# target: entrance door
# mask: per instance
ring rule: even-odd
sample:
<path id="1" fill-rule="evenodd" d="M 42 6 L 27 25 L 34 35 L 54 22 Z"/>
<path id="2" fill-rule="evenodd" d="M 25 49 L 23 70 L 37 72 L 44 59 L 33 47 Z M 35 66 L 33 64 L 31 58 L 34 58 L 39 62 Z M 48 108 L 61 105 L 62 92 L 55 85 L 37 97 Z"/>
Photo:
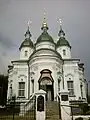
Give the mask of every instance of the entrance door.
<path id="1" fill-rule="evenodd" d="M 40 89 L 44 89 L 42 90 L 46 91 L 46 101 L 53 101 L 53 96 L 54 98 L 53 91 L 53 85 L 40 85 Z"/>
<path id="2" fill-rule="evenodd" d="M 46 95 L 47 93 L 47 101 L 52 101 L 52 96 L 51 91 L 52 90 L 48 89 Z"/>
<path id="3" fill-rule="evenodd" d="M 46 88 L 46 100 L 48 101 L 52 101 L 53 99 L 53 86 L 51 85 L 47 85 Z"/>

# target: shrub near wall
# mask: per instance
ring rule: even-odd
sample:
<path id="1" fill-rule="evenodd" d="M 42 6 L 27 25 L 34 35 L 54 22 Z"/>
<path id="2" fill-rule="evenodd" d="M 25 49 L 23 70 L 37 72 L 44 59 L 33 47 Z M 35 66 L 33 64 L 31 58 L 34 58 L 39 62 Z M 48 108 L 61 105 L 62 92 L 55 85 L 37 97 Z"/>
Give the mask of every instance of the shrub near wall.
<path id="1" fill-rule="evenodd" d="M 81 117 L 77 118 L 74 120 L 83 120 L 83 118 Z"/>
<path id="2" fill-rule="evenodd" d="M 90 114 L 89 109 L 88 103 L 83 103 L 85 104 L 80 104 L 79 107 L 80 107 L 82 111 L 81 114 L 83 115 L 87 115 L 88 111 Z"/>

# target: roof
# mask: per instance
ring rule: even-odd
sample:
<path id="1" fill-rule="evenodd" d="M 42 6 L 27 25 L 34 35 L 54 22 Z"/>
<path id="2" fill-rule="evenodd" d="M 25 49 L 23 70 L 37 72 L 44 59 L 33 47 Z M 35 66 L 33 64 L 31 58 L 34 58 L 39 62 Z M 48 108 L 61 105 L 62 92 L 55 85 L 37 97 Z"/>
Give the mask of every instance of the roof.
<path id="1" fill-rule="evenodd" d="M 36 44 L 42 42 L 47 41 L 55 44 L 53 38 L 49 35 L 47 31 L 43 31 L 42 33 L 38 38 Z"/>
<path id="2" fill-rule="evenodd" d="M 66 37 L 60 37 L 58 41 L 57 42 L 56 47 L 63 46 L 67 46 L 71 48 L 71 47 L 69 43 L 65 38 Z"/>
<path id="3" fill-rule="evenodd" d="M 39 49 L 33 52 L 29 58 L 29 60 L 35 57 L 42 56 L 50 56 L 57 57 L 62 60 L 62 58 L 60 54 L 56 51 L 52 50 L 53 49 L 41 48 L 43 49 Z"/>
<path id="4" fill-rule="evenodd" d="M 30 38 L 26 38 L 21 44 L 19 49 L 21 49 L 23 47 L 29 47 L 33 48 L 34 47 L 33 43 Z"/>

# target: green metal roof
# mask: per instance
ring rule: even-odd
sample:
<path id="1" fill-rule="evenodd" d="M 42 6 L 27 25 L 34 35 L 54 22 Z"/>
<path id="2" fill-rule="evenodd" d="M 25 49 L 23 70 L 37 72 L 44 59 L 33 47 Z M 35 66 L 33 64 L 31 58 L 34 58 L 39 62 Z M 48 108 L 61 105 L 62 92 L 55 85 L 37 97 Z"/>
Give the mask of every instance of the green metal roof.
<path id="1" fill-rule="evenodd" d="M 58 41 L 57 42 L 56 47 L 63 46 L 67 46 L 71 48 L 71 47 L 69 43 L 65 38 L 66 37 L 60 37 Z"/>
<path id="2" fill-rule="evenodd" d="M 47 31 L 43 31 L 43 32 L 38 38 L 36 44 L 41 42 L 46 41 L 54 43 L 54 42 L 53 38 L 49 35 Z"/>
<path id="3" fill-rule="evenodd" d="M 21 49 L 23 47 L 29 47 L 33 48 L 34 47 L 33 43 L 30 38 L 26 38 L 21 44 L 19 49 Z"/>

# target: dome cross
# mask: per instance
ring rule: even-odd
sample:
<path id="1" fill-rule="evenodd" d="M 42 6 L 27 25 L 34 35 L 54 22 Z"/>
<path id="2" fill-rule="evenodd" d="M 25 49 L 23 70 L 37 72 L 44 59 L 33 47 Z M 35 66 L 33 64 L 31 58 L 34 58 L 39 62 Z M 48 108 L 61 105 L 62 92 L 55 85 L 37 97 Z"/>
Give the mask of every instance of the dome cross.
<path id="1" fill-rule="evenodd" d="M 33 21 L 29 21 L 27 22 L 28 26 L 27 30 L 25 34 L 25 38 L 29 38 L 29 40 L 31 36 L 30 29 L 30 25 L 32 22 Z"/>
<path id="2" fill-rule="evenodd" d="M 60 29 L 58 35 L 58 36 L 63 37 L 65 36 L 65 34 L 63 30 L 62 29 L 62 20 L 60 19 L 58 20 L 60 25 Z"/>

